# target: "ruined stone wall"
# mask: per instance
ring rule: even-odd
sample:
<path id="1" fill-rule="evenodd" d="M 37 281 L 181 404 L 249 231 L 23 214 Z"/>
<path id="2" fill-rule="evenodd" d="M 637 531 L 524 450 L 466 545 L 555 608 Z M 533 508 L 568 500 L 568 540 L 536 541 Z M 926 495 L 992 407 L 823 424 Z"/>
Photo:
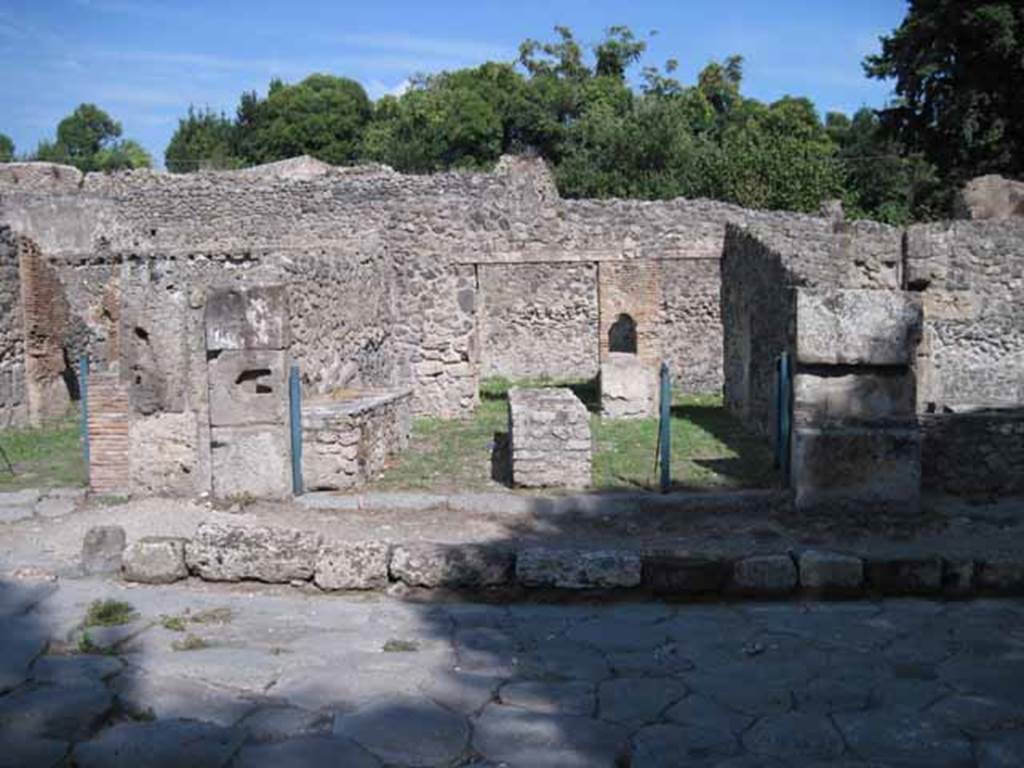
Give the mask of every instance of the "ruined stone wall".
<path id="1" fill-rule="evenodd" d="M 923 414 L 920 418 L 922 434 L 922 483 L 926 489 L 964 495 L 987 494 L 1024 494 L 1024 408 L 1018 408 L 955 414 Z"/>
<path id="2" fill-rule="evenodd" d="M 28 411 L 24 384 L 25 368 L 21 302 L 17 253 L 13 235 L 8 228 L 0 228 L 0 427 L 21 426 L 28 422 Z"/>
<path id="3" fill-rule="evenodd" d="M 723 335 L 721 315 L 721 281 L 720 258 L 709 258 L 660 261 L 661 311 L 659 326 L 663 359 L 669 362 L 673 378 L 673 387 L 687 393 L 721 393 L 723 386 Z"/>
<path id="4" fill-rule="evenodd" d="M 598 350 L 597 267 L 595 263 L 585 263 L 481 265 L 478 269 L 479 326 L 481 377 L 502 376 L 513 380 L 534 377 L 547 377 L 558 380 L 591 379 L 598 373 Z"/>

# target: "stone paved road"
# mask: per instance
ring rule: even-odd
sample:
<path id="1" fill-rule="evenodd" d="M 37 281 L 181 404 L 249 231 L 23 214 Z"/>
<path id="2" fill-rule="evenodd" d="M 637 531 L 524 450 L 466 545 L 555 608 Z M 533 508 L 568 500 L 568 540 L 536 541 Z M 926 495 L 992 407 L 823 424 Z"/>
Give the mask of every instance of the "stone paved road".
<path id="1" fill-rule="evenodd" d="M 0 589 L 0 766 L 63 766 L 70 754 L 76 766 L 463 766 L 588 767 L 721 766 L 1024 766 L 1024 602 L 1007 600 L 945 603 L 916 600 L 853 603 L 700 605 L 434 605 L 187 585 L 135 588 L 108 581 L 69 580 L 53 582 L 6 582 Z M 91 600 L 108 597 L 129 601 L 139 616 L 125 627 L 90 629 L 85 641 L 79 625 Z M 113 648 L 109 653 L 69 654 L 78 647 Z"/>

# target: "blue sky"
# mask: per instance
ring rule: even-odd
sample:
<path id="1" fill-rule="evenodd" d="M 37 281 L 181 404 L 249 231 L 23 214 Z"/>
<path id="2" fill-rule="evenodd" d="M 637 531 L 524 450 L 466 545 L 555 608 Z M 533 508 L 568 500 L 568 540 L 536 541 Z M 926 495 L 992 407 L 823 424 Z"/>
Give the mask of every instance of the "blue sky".
<path id="1" fill-rule="evenodd" d="M 488 59 L 513 60 L 519 42 L 528 37 L 550 40 L 554 24 L 569 25 L 583 42 L 595 42 L 607 26 L 624 23 L 643 36 L 656 29 L 644 61 L 660 64 L 672 56 L 680 61 L 679 77 L 689 83 L 709 60 L 738 52 L 746 58 L 744 93 L 768 101 L 788 94 L 810 96 L 821 112 L 882 105 L 890 94 L 889 84 L 870 81 L 861 73 L 861 59 L 878 48 L 878 37 L 898 25 L 906 10 L 905 0 L 728 0 L 721 2 L 678 0 L 546 0 L 474 0 L 363 1 L 325 0 L 265 3 L 231 0 L 0 0 L 0 131 L 13 137 L 19 152 L 32 150 L 40 139 L 53 136 L 57 122 L 80 102 L 95 102 L 123 123 L 125 136 L 139 139 L 160 165 L 168 139 L 190 104 L 233 113 L 242 90 L 264 91 L 272 76 L 292 82 L 319 70 L 360 80 L 372 98 L 399 90 L 410 75 L 477 64 Z"/>

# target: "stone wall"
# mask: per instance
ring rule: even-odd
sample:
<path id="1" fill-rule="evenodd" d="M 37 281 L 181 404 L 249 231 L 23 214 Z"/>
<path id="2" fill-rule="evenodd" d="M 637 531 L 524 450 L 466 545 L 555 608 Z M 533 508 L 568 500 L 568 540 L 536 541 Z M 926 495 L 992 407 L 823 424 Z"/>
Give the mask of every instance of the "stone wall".
<path id="1" fill-rule="evenodd" d="M 591 263 L 559 263 L 555 264 L 504 264 L 482 265 L 478 268 L 479 330 L 481 377 L 502 376 L 511 379 L 546 377 L 558 380 L 591 379 L 598 373 L 598 352 L 597 266 Z"/>
<path id="2" fill-rule="evenodd" d="M 17 252 L 13 235 L 9 229 L 0 227 L 0 428 L 27 423 L 28 415 L 24 379 L 25 371 L 24 342 Z"/>
<path id="3" fill-rule="evenodd" d="M 1024 494 L 1024 408 L 989 411 L 975 411 L 958 414 L 952 413 L 921 416 L 922 438 L 922 481 L 926 489 L 966 495 L 985 494 Z"/>

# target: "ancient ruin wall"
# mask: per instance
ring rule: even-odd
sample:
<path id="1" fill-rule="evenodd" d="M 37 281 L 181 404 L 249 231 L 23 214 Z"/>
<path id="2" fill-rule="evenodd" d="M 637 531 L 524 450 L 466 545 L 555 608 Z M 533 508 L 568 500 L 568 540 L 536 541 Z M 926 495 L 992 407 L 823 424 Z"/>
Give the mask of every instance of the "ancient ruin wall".
<path id="1" fill-rule="evenodd" d="M 25 424 L 28 416 L 24 382 L 25 369 L 23 329 L 17 252 L 13 235 L 9 229 L 0 227 L 0 427 Z"/>

